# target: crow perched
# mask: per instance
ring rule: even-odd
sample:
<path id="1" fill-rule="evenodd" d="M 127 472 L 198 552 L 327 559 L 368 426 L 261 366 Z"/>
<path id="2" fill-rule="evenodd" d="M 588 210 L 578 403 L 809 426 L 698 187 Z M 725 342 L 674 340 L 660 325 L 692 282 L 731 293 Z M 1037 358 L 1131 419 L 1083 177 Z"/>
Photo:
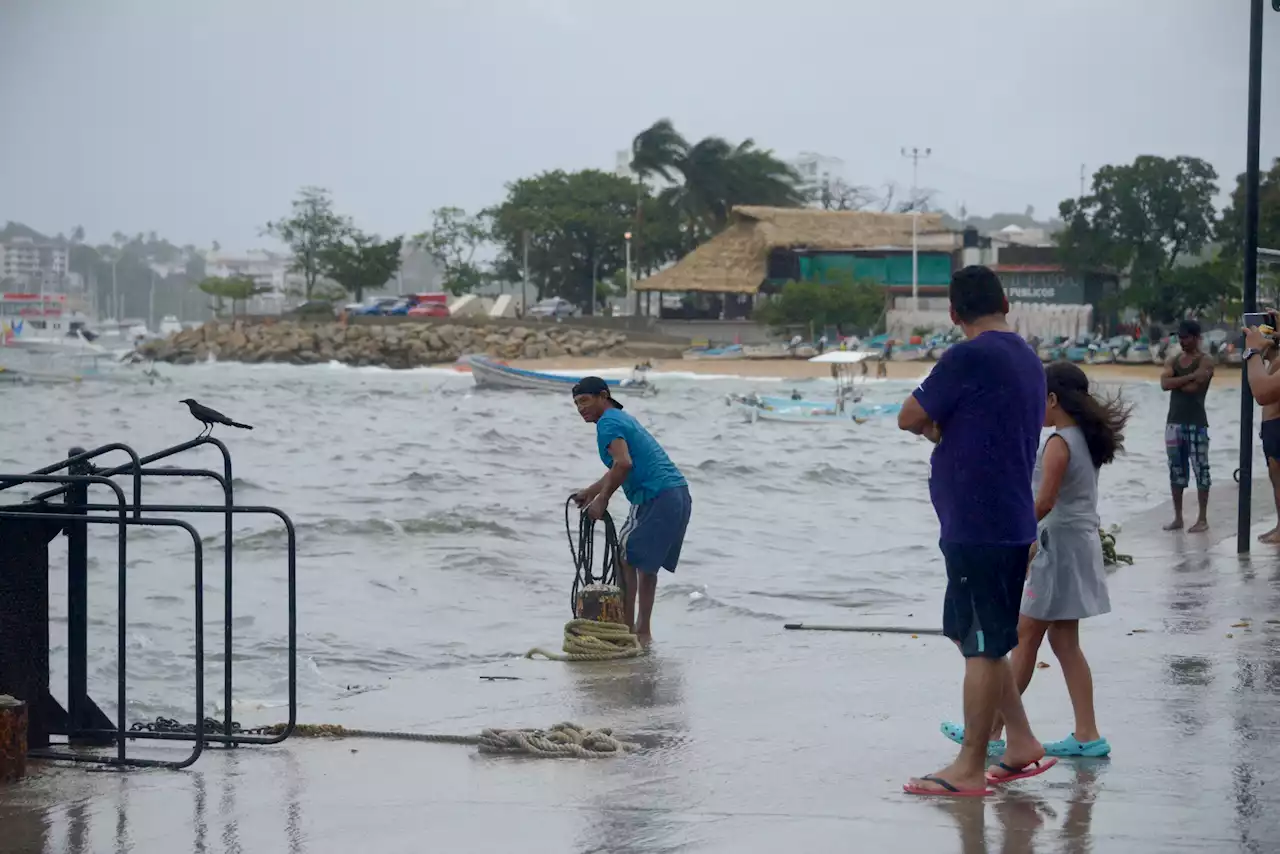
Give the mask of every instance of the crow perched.
<path id="1" fill-rule="evenodd" d="M 191 398 L 179 401 L 187 405 L 193 417 L 205 425 L 205 429 L 200 436 L 210 435 L 215 424 L 221 424 L 242 429 L 253 430 L 252 426 L 236 422 L 219 412 L 203 405 Z"/>

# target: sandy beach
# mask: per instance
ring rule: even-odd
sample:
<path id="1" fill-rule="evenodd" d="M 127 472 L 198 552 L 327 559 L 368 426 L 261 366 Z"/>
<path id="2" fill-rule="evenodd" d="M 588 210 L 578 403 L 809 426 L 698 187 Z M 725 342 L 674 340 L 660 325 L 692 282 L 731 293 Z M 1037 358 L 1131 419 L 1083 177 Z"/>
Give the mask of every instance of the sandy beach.
<path id="1" fill-rule="evenodd" d="M 830 377 L 830 365 L 802 360 L 720 360 L 650 359 L 654 372 L 683 372 L 707 375 L 724 375 L 748 378 L 771 378 L 794 379 Z M 635 363 L 635 359 L 566 357 L 564 358 L 510 361 L 512 366 L 527 370 L 589 372 L 594 370 L 631 368 Z M 1160 365 L 1109 364 L 1081 366 L 1090 377 L 1104 383 L 1153 382 L 1158 380 L 1161 370 Z M 933 361 L 888 362 L 888 378 L 903 380 L 922 378 L 932 369 Z M 1214 380 L 1215 386 L 1239 386 L 1240 372 L 1236 365 L 1219 365 Z M 868 362 L 869 376 L 875 377 L 877 365 Z"/>

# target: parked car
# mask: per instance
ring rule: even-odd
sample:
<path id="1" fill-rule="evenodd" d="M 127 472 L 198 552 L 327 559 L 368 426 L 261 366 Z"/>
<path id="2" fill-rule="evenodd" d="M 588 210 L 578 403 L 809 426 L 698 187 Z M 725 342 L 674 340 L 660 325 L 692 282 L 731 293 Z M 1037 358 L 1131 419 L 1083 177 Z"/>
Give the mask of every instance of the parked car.
<path id="1" fill-rule="evenodd" d="M 541 300 L 529 309 L 528 316 L 534 317 L 559 319 L 576 315 L 579 311 L 569 301 L 559 297 L 552 297 Z"/>
<path id="2" fill-rule="evenodd" d="M 304 302 L 285 313 L 285 317 L 327 317 L 331 318 L 335 316 L 335 309 L 332 303 L 326 300 L 319 300 L 313 299 Z"/>
<path id="3" fill-rule="evenodd" d="M 408 316 L 417 317 L 449 317 L 450 313 L 448 305 L 437 302 L 421 302 L 408 310 Z"/>
<path id="4" fill-rule="evenodd" d="M 381 315 L 386 313 L 386 309 L 401 301 L 401 297 L 387 296 L 369 298 L 365 304 L 354 309 L 349 312 L 350 314 L 365 315 Z"/>

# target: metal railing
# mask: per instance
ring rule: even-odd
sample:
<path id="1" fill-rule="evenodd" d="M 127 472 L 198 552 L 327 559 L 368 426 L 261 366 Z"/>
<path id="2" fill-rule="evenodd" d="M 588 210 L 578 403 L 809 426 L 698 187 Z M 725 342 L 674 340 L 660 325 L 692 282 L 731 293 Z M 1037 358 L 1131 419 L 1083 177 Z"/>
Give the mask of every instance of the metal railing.
<path id="1" fill-rule="evenodd" d="M 231 455 L 223 442 L 211 437 L 200 437 L 143 457 L 123 443 L 111 443 L 89 451 L 73 447 L 66 459 L 28 474 L 0 474 L 0 491 L 29 483 L 59 484 L 20 504 L 0 505 L 0 521 L 60 521 L 68 540 L 68 698 L 66 711 L 52 721 L 48 731 L 75 741 L 116 745 L 115 757 L 34 749 L 29 752 L 33 757 L 114 764 L 183 768 L 195 762 L 206 744 L 277 744 L 290 737 L 297 721 L 297 668 L 296 529 L 290 517 L 280 509 L 267 506 L 235 506 Z M 195 569 L 195 723 L 189 732 L 135 730 L 126 726 L 127 693 L 127 530 L 139 526 L 184 528 L 193 538 Z M 288 722 L 279 732 L 265 735 L 237 731 L 233 719 L 233 520 L 236 515 L 274 515 L 283 523 L 287 537 L 287 588 Z M 87 578 L 88 524 L 118 525 L 117 717 L 113 724 L 94 703 L 87 692 Z M 186 521 L 154 514 L 222 514 L 224 539 L 223 731 L 212 731 L 204 723 L 203 546 L 198 529 Z M 143 503 L 143 478 L 148 477 L 196 477 L 216 480 L 224 494 L 220 505 Z M 128 757 L 125 744 L 132 739 L 195 741 L 191 755 L 179 762 Z M 147 468 L 150 464 L 202 446 L 211 445 L 220 450 L 223 472 L 192 468 Z M 88 488 L 91 484 L 106 485 L 115 492 L 115 504 L 89 503 Z M 130 462 L 111 468 L 96 468 L 91 461 L 115 450 L 129 455 Z M 131 477 L 132 501 L 111 477 Z M 50 499 L 63 496 L 63 512 L 50 512 Z"/>

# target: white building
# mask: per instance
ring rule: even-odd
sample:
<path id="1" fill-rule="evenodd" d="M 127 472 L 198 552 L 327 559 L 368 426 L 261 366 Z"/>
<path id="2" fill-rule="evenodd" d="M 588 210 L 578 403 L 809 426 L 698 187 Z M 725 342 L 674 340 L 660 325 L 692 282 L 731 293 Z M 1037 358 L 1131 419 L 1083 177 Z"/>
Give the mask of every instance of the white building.
<path id="1" fill-rule="evenodd" d="M 205 259 L 206 277 L 221 278 L 243 277 L 251 279 L 263 292 L 246 302 L 246 311 L 250 313 L 273 314 L 281 313 L 293 303 L 300 301 L 305 288 L 305 277 L 288 270 L 292 262 L 291 257 L 264 250 L 251 250 L 239 256 L 218 252 L 210 252 Z"/>
<path id="2" fill-rule="evenodd" d="M 801 177 L 801 189 L 807 192 L 816 192 L 826 185 L 837 180 L 843 180 L 845 165 L 842 159 L 813 152 L 802 151 L 788 163 Z"/>
<path id="3" fill-rule="evenodd" d="M 1039 246 L 1053 245 L 1053 241 L 1046 229 L 1037 227 L 1033 228 L 1023 228 L 1015 224 L 1011 224 L 990 235 L 994 243 L 998 245 Z"/>
<path id="4" fill-rule="evenodd" d="M 69 262 L 69 251 L 67 245 L 48 241 L 36 241 L 29 237 L 14 237 L 0 244 L 0 280 L 32 288 L 44 287 L 55 290 L 66 282 Z"/>

